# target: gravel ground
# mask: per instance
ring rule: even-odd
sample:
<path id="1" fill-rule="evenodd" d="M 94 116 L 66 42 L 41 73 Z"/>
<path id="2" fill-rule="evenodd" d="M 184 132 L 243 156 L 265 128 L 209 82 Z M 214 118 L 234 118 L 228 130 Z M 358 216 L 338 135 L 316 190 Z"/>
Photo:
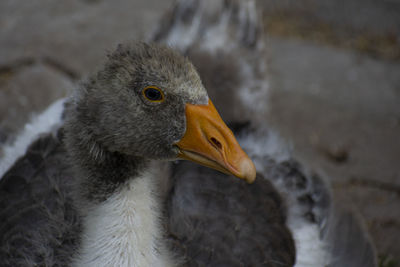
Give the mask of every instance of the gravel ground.
<path id="1" fill-rule="evenodd" d="M 335 194 L 346 205 L 353 206 L 365 221 L 380 255 L 400 260 L 400 183 L 400 19 L 400 2 L 396 0 L 378 1 L 367 0 L 335 1 L 326 0 L 278 1 L 260 1 L 263 8 L 270 55 L 270 68 L 273 73 L 270 120 L 288 141 L 292 142 L 296 153 L 300 159 L 326 175 L 332 182 Z M 41 110 L 54 100 L 69 93 L 79 80 L 95 70 L 104 58 L 105 52 L 117 43 L 134 39 L 141 39 L 155 26 L 161 15 L 170 5 L 172 1 L 126 1 L 76 0 L 56 2 L 50 0 L 30 1 L 3 0 L 0 4 L 0 141 L 11 140 L 14 133 L 20 129 L 29 117 Z"/>

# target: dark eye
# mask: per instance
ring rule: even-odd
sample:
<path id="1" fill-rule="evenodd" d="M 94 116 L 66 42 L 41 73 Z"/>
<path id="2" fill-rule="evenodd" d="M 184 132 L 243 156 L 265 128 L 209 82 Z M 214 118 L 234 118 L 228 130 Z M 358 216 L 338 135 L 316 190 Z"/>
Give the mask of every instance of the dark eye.
<path id="1" fill-rule="evenodd" d="M 144 88 L 142 92 L 145 98 L 153 102 L 162 102 L 164 99 L 164 95 L 160 89 L 156 87 L 152 86 Z"/>

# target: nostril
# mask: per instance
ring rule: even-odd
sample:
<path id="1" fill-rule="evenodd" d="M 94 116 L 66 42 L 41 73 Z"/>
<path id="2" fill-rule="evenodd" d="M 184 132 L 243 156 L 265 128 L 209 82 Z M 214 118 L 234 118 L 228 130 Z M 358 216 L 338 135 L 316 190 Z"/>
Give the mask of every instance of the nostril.
<path id="1" fill-rule="evenodd" d="M 218 149 L 222 149 L 222 145 L 216 138 L 212 137 L 210 139 L 211 143 L 213 143 Z"/>

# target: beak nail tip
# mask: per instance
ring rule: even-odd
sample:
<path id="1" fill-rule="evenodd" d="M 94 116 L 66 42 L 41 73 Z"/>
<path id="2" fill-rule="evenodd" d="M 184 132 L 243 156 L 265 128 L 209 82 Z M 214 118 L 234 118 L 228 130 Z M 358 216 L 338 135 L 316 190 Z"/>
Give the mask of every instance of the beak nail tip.
<path id="1" fill-rule="evenodd" d="M 249 159 L 248 159 L 241 161 L 240 167 L 242 174 L 243 179 L 247 181 L 246 182 L 250 184 L 253 183 L 256 177 L 256 171 L 254 163 Z"/>

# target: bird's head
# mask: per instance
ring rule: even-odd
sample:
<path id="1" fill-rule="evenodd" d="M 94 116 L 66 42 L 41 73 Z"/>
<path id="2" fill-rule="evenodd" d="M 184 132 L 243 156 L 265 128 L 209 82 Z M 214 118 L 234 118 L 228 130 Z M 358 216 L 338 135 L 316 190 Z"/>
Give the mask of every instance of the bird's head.
<path id="1" fill-rule="evenodd" d="M 196 71 L 191 63 L 187 59 L 171 49 L 164 46 L 137 43 L 126 45 L 120 45 L 115 52 L 110 54 L 104 67 L 78 90 L 75 99 L 75 118 L 87 129 L 86 134 L 90 134 L 90 138 L 106 150 L 132 156 L 154 159 L 165 159 L 169 160 L 179 158 L 193 161 L 252 182 L 255 178 L 255 168 L 252 162 L 239 145 L 231 131 L 222 120 L 208 96 Z"/>

